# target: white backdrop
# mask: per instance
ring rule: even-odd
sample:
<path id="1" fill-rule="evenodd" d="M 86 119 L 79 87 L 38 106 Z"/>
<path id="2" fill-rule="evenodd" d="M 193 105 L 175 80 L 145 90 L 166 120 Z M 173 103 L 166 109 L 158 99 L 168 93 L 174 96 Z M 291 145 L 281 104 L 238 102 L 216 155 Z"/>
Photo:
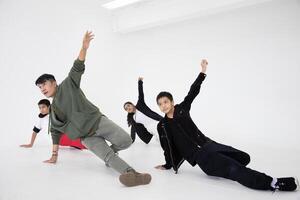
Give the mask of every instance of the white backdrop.
<path id="1" fill-rule="evenodd" d="M 251 146 L 256 145 L 260 148 L 271 147 L 287 148 L 299 150 L 300 82 L 300 56 L 300 0 L 278 0 L 255 6 L 169 25 L 126 34 L 112 33 L 111 28 L 111 17 L 107 11 L 102 8 L 98 0 L 50 0 L 39 1 L 35 0 L 20 1 L 12 0 L 0 0 L 0 68 L 1 100 L 0 104 L 1 114 L 1 146 L 17 145 L 29 139 L 35 117 L 38 113 L 37 102 L 43 97 L 34 84 L 37 77 L 43 73 L 52 73 L 60 83 L 67 74 L 80 49 L 82 36 L 85 30 L 93 30 L 96 36 L 89 50 L 86 65 L 86 72 L 82 80 L 82 87 L 89 99 L 98 106 L 102 112 L 126 129 L 126 114 L 121 106 L 128 100 L 135 102 L 137 98 L 137 77 L 143 75 L 146 101 L 154 110 L 159 111 L 154 99 L 159 91 L 164 90 L 172 92 L 176 102 L 180 102 L 187 93 L 190 86 L 200 71 L 199 63 L 202 58 L 207 58 L 209 62 L 207 76 L 200 94 L 194 102 L 192 108 L 192 117 L 206 135 L 218 141 L 238 146 Z"/>

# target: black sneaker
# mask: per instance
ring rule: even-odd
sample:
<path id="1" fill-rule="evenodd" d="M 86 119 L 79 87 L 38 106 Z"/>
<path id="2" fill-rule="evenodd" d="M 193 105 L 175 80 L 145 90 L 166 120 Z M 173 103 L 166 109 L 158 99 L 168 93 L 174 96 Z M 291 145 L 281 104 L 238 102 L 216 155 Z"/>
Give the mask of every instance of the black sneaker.
<path id="1" fill-rule="evenodd" d="M 298 180 L 292 177 L 287 177 L 283 178 L 278 178 L 276 183 L 275 186 L 275 190 L 277 189 L 281 191 L 292 191 L 296 190 L 298 186 L 297 187 L 298 183 Z"/>

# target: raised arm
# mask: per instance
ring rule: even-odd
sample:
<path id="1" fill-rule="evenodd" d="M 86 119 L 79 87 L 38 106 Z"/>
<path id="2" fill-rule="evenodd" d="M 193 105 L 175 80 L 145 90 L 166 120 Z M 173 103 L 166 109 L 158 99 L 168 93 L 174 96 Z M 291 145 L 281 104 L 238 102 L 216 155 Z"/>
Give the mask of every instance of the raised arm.
<path id="1" fill-rule="evenodd" d="M 79 54 L 78 59 L 81 61 L 85 61 L 87 51 L 88 47 L 89 49 L 90 41 L 94 39 L 94 34 L 91 32 L 87 31 L 84 36 L 82 44 L 82 47 Z"/>
<path id="2" fill-rule="evenodd" d="M 138 82 L 138 102 L 136 106 L 143 110 L 142 112 L 146 112 L 148 117 L 149 117 L 157 121 L 160 121 L 163 117 L 158 114 L 152 110 L 152 109 L 148 107 L 144 99 L 143 84 L 143 77 L 139 77 Z"/>
<path id="3" fill-rule="evenodd" d="M 143 79 L 144 78 L 140 77 L 138 79 L 138 100 L 140 101 L 144 101 L 144 97 L 143 86 Z"/>
<path id="4" fill-rule="evenodd" d="M 84 36 L 82 43 L 82 46 L 77 59 L 75 60 L 68 77 L 71 79 L 74 84 L 78 87 L 80 87 L 81 77 L 84 72 L 85 68 L 84 62 L 86 58 L 87 51 L 88 47 L 89 49 L 90 41 L 94 39 L 94 35 L 90 32 L 87 31 Z"/>
<path id="5" fill-rule="evenodd" d="M 201 63 L 201 72 L 198 76 L 197 78 L 191 86 L 189 91 L 187 95 L 184 99 L 184 100 L 180 105 L 185 108 L 185 109 L 189 111 L 191 107 L 191 105 L 193 101 L 199 93 L 200 91 L 201 85 L 206 76 L 206 71 L 208 63 L 207 60 L 203 59 Z"/>

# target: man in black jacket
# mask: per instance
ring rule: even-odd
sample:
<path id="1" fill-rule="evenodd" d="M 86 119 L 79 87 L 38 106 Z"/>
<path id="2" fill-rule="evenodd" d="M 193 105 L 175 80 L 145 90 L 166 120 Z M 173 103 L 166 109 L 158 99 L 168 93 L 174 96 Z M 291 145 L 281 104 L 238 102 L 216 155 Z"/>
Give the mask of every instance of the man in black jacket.
<path id="1" fill-rule="evenodd" d="M 139 76 L 138 83 L 138 101 L 136 105 L 130 102 L 126 102 L 123 107 L 128 114 L 127 116 L 128 126 L 131 126 L 131 137 L 134 143 L 136 135 L 136 132 L 139 137 L 144 143 L 148 144 L 157 130 L 156 129 L 158 123 L 163 117 L 158 114 L 150 109 L 146 104 L 144 99 L 143 84 L 143 78 Z"/>
<path id="2" fill-rule="evenodd" d="M 173 168 L 177 174 L 178 169 L 184 160 L 187 160 L 193 167 L 197 164 L 207 175 L 221 177 L 236 181 L 245 186 L 253 189 L 264 190 L 273 190 L 292 191 L 297 189 L 297 181 L 294 177 L 282 178 L 273 178 L 265 174 L 246 167 L 250 161 L 250 157 L 247 153 L 226 145 L 215 142 L 204 135 L 198 128 L 192 120 L 190 114 L 191 105 L 196 96 L 199 94 L 201 85 L 206 76 L 205 72 L 208 64 L 207 60 L 202 60 L 201 65 L 202 71 L 192 85 L 188 94 L 180 104 L 175 105 L 171 94 L 167 92 L 161 92 L 157 97 L 157 103 L 161 111 L 165 113 L 165 117 L 158 124 L 158 131 L 166 162 L 166 164 L 156 166 L 157 169 L 165 170 Z"/>

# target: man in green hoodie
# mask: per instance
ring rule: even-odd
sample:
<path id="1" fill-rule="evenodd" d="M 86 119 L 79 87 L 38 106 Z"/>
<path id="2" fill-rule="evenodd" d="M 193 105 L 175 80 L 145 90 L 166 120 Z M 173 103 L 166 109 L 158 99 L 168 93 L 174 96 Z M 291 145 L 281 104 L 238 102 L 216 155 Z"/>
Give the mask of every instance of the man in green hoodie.
<path id="1" fill-rule="evenodd" d="M 53 75 L 49 74 L 43 74 L 36 80 L 35 84 L 39 87 L 41 92 L 48 98 L 53 98 L 50 115 L 50 120 L 51 124 L 50 129 L 53 142 L 53 149 L 51 158 L 43 162 L 48 163 L 57 163 L 59 144 L 61 133 L 66 133 L 70 139 L 74 139 L 81 138 L 82 143 L 91 151 L 104 161 L 106 164 L 121 174 L 119 178 L 120 182 L 126 186 L 133 186 L 149 184 L 151 180 L 150 174 L 137 172 L 117 155 L 117 152 L 127 148 L 131 145 L 132 141 L 129 135 L 121 128 L 100 112 L 99 109 L 88 100 L 80 88 L 81 77 L 85 70 L 85 66 L 84 62 L 86 57 L 87 49 L 89 48 L 90 42 L 95 36 L 90 32 L 86 32 L 83 39 L 82 46 L 78 57 L 75 61 L 68 75 L 62 83 L 58 85 Z M 106 140 L 112 144 L 110 147 L 107 143 Z"/>

